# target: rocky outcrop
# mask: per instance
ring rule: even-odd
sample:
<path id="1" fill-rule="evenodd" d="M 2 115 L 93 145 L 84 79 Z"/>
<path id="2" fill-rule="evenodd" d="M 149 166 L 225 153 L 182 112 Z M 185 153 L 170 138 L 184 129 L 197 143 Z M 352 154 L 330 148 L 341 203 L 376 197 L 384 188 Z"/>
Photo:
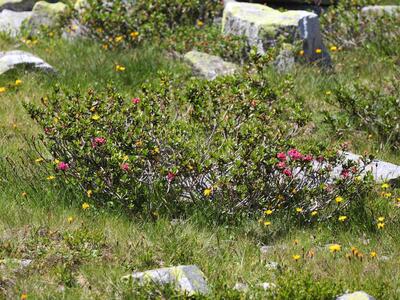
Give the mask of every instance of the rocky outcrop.
<path id="1" fill-rule="evenodd" d="M 3 10 L 0 14 L 0 32 L 2 32 L 12 35 L 10 36 L 15 36 L 19 34 L 22 23 L 26 20 L 29 19 L 32 13 L 30 12 L 16 12 L 9 10 Z"/>
<path id="2" fill-rule="evenodd" d="M 196 75 L 204 78 L 210 80 L 212 80 L 219 76 L 232 75 L 238 68 L 235 64 L 231 63 L 225 61 L 219 57 L 196 51 L 190 51 L 184 55 L 184 59 L 192 68 L 195 74 Z"/>
<path id="3" fill-rule="evenodd" d="M 0 52 L 0 75 L 8 71 L 16 68 L 21 66 L 25 66 L 40 70 L 47 72 L 55 72 L 54 68 L 41 59 L 28 52 L 16 50 L 14 51 Z"/>
<path id="4" fill-rule="evenodd" d="M 363 16 L 368 17 L 378 17 L 386 15 L 395 16 L 399 16 L 400 18 L 400 5 L 376 5 L 372 6 L 367 6 L 362 8 L 361 12 Z"/>
<path id="5" fill-rule="evenodd" d="M 228 2 L 225 6 L 222 24 L 223 29 L 223 33 L 237 35 L 246 36 L 250 46 L 255 46 L 260 54 L 264 54 L 268 48 L 276 45 L 278 38 L 283 37 L 287 42 L 302 41 L 304 56 L 310 61 L 319 61 L 326 65 L 331 65 L 330 57 L 328 52 L 322 41 L 322 36 L 320 30 L 320 23 L 317 15 L 307 11 L 296 10 L 281 12 L 264 5 L 247 3 L 232 2 Z"/>
<path id="6" fill-rule="evenodd" d="M 362 291 L 357 291 L 357 292 L 345 294 L 341 296 L 336 298 L 336 300 L 375 300 L 375 298 Z"/>
<path id="7" fill-rule="evenodd" d="M 61 2 L 54 3 L 50 3 L 43 1 L 38 1 L 33 8 L 32 13 L 28 21 L 28 26 L 32 28 L 33 33 L 39 31 L 41 26 L 52 27 L 56 25 L 62 15 L 67 12 L 68 6 Z"/>

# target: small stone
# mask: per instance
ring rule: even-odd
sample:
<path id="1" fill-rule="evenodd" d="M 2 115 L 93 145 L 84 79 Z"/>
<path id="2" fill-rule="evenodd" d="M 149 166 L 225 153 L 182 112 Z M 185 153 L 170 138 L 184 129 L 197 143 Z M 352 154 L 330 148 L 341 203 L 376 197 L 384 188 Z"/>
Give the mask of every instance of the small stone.
<path id="1" fill-rule="evenodd" d="M 209 293 L 209 289 L 205 279 L 204 275 L 200 269 L 195 265 L 184 265 L 174 267 L 151 270 L 143 272 L 137 272 L 130 275 L 125 276 L 121 279 L 126 280 L 132 279 L 142 284 L 146 284 L 153 283 L 158 285 L 173 284 L 177 290 L 184 292 L 190 295 L 200 294 L 204 295 Z"/>
<path id="2" fill-rule="evenodd" d="M 237 282 L 234 287 L 233 289 L 237 291 L 242 292 L 244 293 L 248 291 L 249 289 L 248 285 L 244 283 Z"/>
<path id="3" fill-rule="evenodd" d="M 41 59 L 28 52 L 17 50 L 13 50 L 15 51 L 0 52 L 0 75 L 12 69 L 14 69 L 20 66 L 27 66 L 47 72 L 55 72 L 54 68 Z"/>
<path id="4" fill-rule="evenodd" d="M 191 65 L 195 74 L 206 79 L 210 80 L 214 80 L 217 76 L 232 75 L 236 71 L 238 67 L 234 64 L 229 62 L 225 62 L 222 58 L 201 52 L 195 51 L 190 51 L 184 55 L 184 59 L 187 63 Z"/>
<path id="5" fill-rule="evenodd" d="M 357 292 L 345 294 L 341 296 L 336 298 L 336 300 L 375 300 L 375 298 L 362 291 L 357 291 Z"/>

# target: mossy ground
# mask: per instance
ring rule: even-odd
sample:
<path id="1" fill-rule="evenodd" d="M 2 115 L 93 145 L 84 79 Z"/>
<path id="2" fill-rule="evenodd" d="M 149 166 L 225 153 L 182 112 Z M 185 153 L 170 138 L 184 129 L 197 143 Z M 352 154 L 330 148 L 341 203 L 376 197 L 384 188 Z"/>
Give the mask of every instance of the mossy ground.
<path id="1" fill-rule="evenodd" d="M 398 280 L 400 271 L 400 238 L 398 234 L 398 208 L 392 200 L 377 204 L 373 198 L 367 206 L 379 206 L 388 221 L 384 230 L 376 230 L 374 216 L 369 220 L 351 219 L 345 224 L 330 223 L 307 227 L 287 226 L 284 221 L 276 220 L 273 226 L 283 230 L 275 231 L 261 227 L 256 220 L 246 220 L 235 226 L 216 224 L 203 210 L 183 220 L 173 220 L 167 216 L 139 217 L 91 206 L 87 211 L 81 208 L 86 196 L 59 183 L 48 181 L 35 159 L 30 153 L 27 141 L 40 132 L 21 106 L 23 101 L 37 102 L 57 84 L 72 89 L 85 90 L 90 87 L 99 89 L 111 83 L 128 96 L 133 97 L 140 84 L 155 77 L 157 70 L 168 70 L 184 78 L 190 75 L 188 69 L 179 62 L 171 60 L 155 45 L 146 45 L 135 50 L 106 51 L 93 41 L 70 43 L 57 38 L 45 38 L 28 47 L 19 41 L 1 37 L 0 44 L 2 50 L 18 48 L 27 50 L 39 55 L 58 70 L 58 76 L 54 77 L 21 69 L 0 77 L 0 86 L 8 87 L 18 79 L 23 82 L 18 88 L 8 88 L 0 97 L 0 247 L 0 257 L 25 258 L 34 259 L 28 268 L 19 271 L 0 269 L 0 298 L 15 299 L 26 293 L 29 299 L 39 299 L 180 298 L 172 290 L 155 288 L 142 289 L 122 282 L 119 278 L 135 270 L 139 271 L 164 266 L 196 263 L 205 274 L 212 290 L 211 299 L 243 298 L 310 299 L 331 299 L 347 290 L 364 290 L 379 299 L 397 299 L 400 292 Z M 359 153 L 367 150 L 388 161 L 400 164 L 400 155 L 381 145 L 376 136 L 368 139 L 368 134 L 351 128 L 339 135 L 323 122 L 323 110 L 333 111 L 338 109 L 328 101 L 327 92 L 337 84 L 359 80 L 377 84 L 377 73 L 389 76 L 395 67 L 392 61 L 378 56 L 366 49 L 333 53 L 335 71 L 326 73 L 315 67 L 299 66 L 293 73 L 296 79 L 295 91 L 307 99 L 305 109 L 312 113 L 311 130 L 298 138 L 299 143 L 314 143 L 323 142 L 332 144 L 350 141 L 350 149 Z M 232 290 L 236 282 L 244 282 L 253 287 L 245 296 Z M 273 292 L 264 292 L 256 286 L 263 282 L 273 282 L 279 287 Z M 339 243 L 343 249 L 335 254 L 331 253 L 326 244 Z M 260 253 L 261 245 L 272 245 L 277 247 L 266 254 Z M 279 270 L 268 270 L 267 263 L 272 261 L 279 262 Z M 352 252 L 350 247 L 356 247 L 363 255 L 345 257 Z M 279 74 L 271 71 L 271 81 L 281 79 Z M 115 65 L 126 66 L 125 72 L 116 72 Z M 371 252 L 376 252 L 378 257 L 370 257 Z M 297 262 L 292 255 L 301 255 Z"/>

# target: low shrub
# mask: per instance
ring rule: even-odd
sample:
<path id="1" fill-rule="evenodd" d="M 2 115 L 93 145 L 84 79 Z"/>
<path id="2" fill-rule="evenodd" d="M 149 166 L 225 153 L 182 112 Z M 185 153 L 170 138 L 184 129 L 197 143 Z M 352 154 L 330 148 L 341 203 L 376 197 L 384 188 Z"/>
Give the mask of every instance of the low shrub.
<path id="1" fill-rule="evenodd" d="M 319 221 L 336 216 L 344 210 L 359 209 L 363 204 L 365 185 L 359 175 L 362 170 L 353 163 L 347 162 L 333 150 L 328 151 L 325 156 L 321 156 L 321 149 L 306 149 L 305 154 L 293 148 L 292 138 L 309 119 L 303 108 L 303 100 L 293 93 L 293 78 L 285 77 L 278 85 L 272 85 L 261 68 L 233 76 L 219 78 L 213 81 L 193 80 L 183 84 L 167 74 L 161 75 L 159 84 L 145 84 L 135 99 L 127 100 L 111 88 L 104 92 L 91 91 L 84 95 L 56 90 L 54 94 L 42 100 L 44 108 L 26 104 L 31 115 L 44 129 L 43 141 L 56 161 L 50 161 L 57 176 L 80 188 L 98 203 L 116 205 L 138 212 L 164 210 L 179 213 L 185 208 L 212 207 L 221 217 L 234 219 L 241 215 L 258 215 L 266 209 L 279 211 L 287 216 L 295 215 L 305 221 L 315 220 L 317 211 Z M 336 179 L 331 176 L 335 167 L 338 173 Z M 339 196 L 343 198 L 339 205 L 335 199 Z"/>

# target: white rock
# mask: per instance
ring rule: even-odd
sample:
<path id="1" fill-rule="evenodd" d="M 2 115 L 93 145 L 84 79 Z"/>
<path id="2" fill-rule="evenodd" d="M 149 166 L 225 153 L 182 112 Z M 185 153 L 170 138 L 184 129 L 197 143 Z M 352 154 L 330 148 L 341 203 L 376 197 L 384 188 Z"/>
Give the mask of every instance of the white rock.
<path id="1" fill-rule="evenodd" d="M 284 36 L 291 41 L 297 40 L 301 40 L 303 43 L 304 56 L 311 61 L 320 61 L 327 65 L 331 64 L 330 56 L 323 43 L 320 28 L 319 17 L 315 14 L 307 11 L 295 10 L 290 10 L 285 12 L 281 12 L 264 5 L 259 4 L 232 2 L 228 2 L 225 6 L 222 25 L 223 33 L 235 35 L 246 36 L 250 46 L 256 46 L 260 54 L 264 54 L 268 48 L 276 45 L 277 40 L 280 36 Z M 321 49 L 322 53 L 316 53 L 316 49 Z"/>
<path id="2" fill-rule="evenodd" d="M 237 291 L 245 293 L 246 292 L 250 289 L 249 288 L 247 284 L 239 282 L 237 282 L 234 287 L 233 289 Z"/>
<path id="3" fill-rule="evenodd" d="M 190 51 L 184 55 L 184 60 L 192 67 L 195 74 L 209 80 L 213 80 L 219 76 L 231 75 L 239 68 L 234 64 L 229 62 L 225 62 L 222 58 L 204 53 L 196 51 Z"/>
<path id="4" fill-rule="evenodd" d="M 164 268 L 134 273 L 132 275 L 124 276 L 122 280 L 127 280 L 132 279 L 139 282 L 139 284 L 148 284 L 152 283 L 158 285 L 173 284 L 177 290 L 184 292 L 190 295 L 201 294 L 205 295 L 209 293 L 209 289 L 203 274 L 201 270 L 195 265 L 182 265 L 184 266 L 179 266 L 167 268 Z"/>
<path id="5" fill-rule="evenodd" d="M 275 289 L 277 287 L 276 284 L 267 282 L 263 282 L 265 283 L 261 283 L 260 286 L 262 289 L 266 291 L 267 290 Z"/>
<path id="6" fill-rule="evenodd" d="M 55 26 L 60 19 L 61 16 L 66 13 L 68 9 L 67 5 L 61 2 L 53 3 L 49 3 L 45 1 L 38 1 L 33 8 L 32 13 L 28 21 L 28 25 L 32 28 L 33 32 L 35 33 L 39 31 L 41 26 L 49 27 L 50 28 Z"/>
<path id="7" fill-rule="evenodd" d="M 266 269 L 269 270 L 277 270 L 279 268 L 279 264 L 277 262 L 271 261 L 269 262 L 267 262 L 266 265 Z"/>
<path id="8" fill-rule="evenodd" d="M 358 291 L 356 292 L 342 295 L 342 296 L 336 298 L 336 300 L 375 300 L 375 298 L 362 291 Z"/>
<path id="9" fill-rule="evenodd" d="M 400 6 L 398 5 L 374 5 L 372 6 L 367 6 L 362 8 L 361 12 L 363 16 L 368 17 L 381 16 L 385 15 L 400 16 Z"/>
<path id="10" fill-rule="evenodd" d="M 54 68 L 41 59 L 28 52 L 17 50 L 13 50 L 15 51 L 0 52 L 0 75 L 10 70 L 23 65 L 28 66 L 48 72 L 55 72 Z"/>
<path id="11" fill-rule="evenodd" d="M 9 34 L 14 37 L 18 35 L 20 32 L 20 30 L 22 23 L 30 17 L 32 13 L 30 12 L 17 12 L 9 10 L 3 10 L 0 14 L 0 31 Z"/>

